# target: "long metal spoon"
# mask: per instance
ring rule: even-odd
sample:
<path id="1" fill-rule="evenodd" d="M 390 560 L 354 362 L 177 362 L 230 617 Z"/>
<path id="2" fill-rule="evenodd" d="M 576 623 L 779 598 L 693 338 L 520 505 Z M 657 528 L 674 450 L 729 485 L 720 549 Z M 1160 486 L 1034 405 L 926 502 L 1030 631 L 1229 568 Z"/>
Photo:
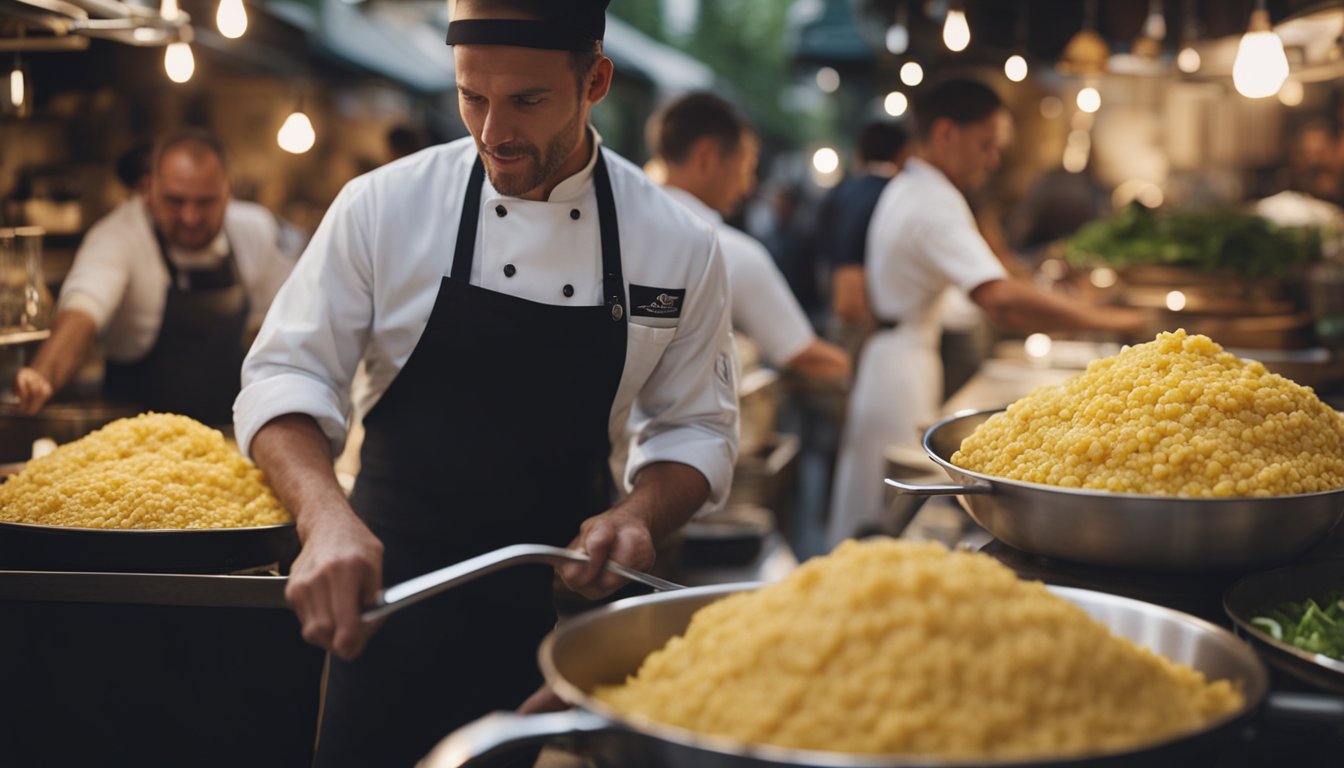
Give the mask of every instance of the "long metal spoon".
<path id="1" fill-rule="evenodd" d="M 372 622 L 400 609 L 414 604 L 448 589 L 513 565 L 532 563 L 588 562 L 591 558 L 585 553 L 559 547 L 537 544 L 517 544 L 498 549 L 408 580 L 382 590 L 375 599 L 374 603 L 362 613 L 362 620 Z M 683 589 L 680 585 L 622 565 L 608 559 L 604 565 L 605 570 L 661 591 Z"/>

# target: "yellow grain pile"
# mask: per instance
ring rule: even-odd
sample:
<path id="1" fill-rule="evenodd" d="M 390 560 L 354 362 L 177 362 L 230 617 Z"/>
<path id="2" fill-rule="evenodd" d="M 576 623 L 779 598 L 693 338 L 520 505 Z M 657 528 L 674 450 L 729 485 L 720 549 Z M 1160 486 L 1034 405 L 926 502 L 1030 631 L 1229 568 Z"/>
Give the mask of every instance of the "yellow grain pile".
<path id="1" fill-rule="evenodd" d="M 648 657 L 636 675 L 619 687 L 598 688 L 594 696 L 619 711 L 700 732 L 757 744 L 858 753 L 913 754 L 959 759 L 1035 758 L 1124 748 L 1193 729 L 1242 705 L 1242 694 L 1225 680 L 1208 684 L 1199 672 L 1175 664 L 1113 636 L 1078 607 L 1049 593 L 1040 582 L 1024 582 L 988 555 L 949 553 L 937 544 L 872 540 L 844 543 L 829 556 L 810 560 L 785 581 L 713 603 L 697 612 L 685 633 Z"/>
<path id="2" fill-rule="evenodd" d="M 1237 358 L 1206 337 L 1177 331 L 1090 364 L 1085 372 L 1062 384 L 1039 388 L 982 424 L 951 458 L 956 465 L 992 476 L 1066 487 L 1129 493 L 1199 497 L 1261 497 L 1327 491 L 1344 487 L 1344 416 L 1322 403 L 1310 389 L 1266 370 L 1262 364 Z"/>
<path id="3" fill-rule="evenodd" d="M 225 528 L 280 524 L 292 519 L 265 483 L 262 473 L 227 443 L 221 433 L 185 416 L 152 413 L 113 422 L 28 464 L 23 471 L 0 485 L 0 521 L 75 527 L 160 529 Z"/>

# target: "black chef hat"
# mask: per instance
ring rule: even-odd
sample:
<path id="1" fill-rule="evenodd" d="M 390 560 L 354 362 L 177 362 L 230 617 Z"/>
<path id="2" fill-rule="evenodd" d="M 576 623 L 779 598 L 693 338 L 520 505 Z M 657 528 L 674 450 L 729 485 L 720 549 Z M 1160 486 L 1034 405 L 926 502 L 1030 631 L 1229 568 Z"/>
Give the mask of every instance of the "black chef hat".
<path id="1" fill-rule="evenodd" d="M 544 49 L 575 51 L 589 51 L 603 38 L 605 30 L 605 10 L 611 0 L 533 0 L 516 4 L 532 12 L 537 19 L 472 19 L 454 20 L 449 23 L 446 41 L 448 45 L 466 44 L 515 46 Z"/>

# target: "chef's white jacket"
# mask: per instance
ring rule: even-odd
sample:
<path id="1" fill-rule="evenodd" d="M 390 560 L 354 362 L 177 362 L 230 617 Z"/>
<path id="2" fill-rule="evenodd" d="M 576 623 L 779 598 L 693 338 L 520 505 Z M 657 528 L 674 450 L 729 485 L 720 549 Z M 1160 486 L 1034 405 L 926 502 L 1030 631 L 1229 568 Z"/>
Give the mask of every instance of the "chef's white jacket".
<path id="1" fill-rule="evenodd" d="M 665 186 L 668 194 L 714 227 L 724 256 L 730 284 L 732 326 L 757 344 L 765 358 L 775 367 L 782 367 L 809 346 L 816 337 L 811 324 L 767 250 L 758 240 L 724 222 L 722 215 L 689 192 L 673 186 Z"/>
<path id="2" fill-rule="evenodd" d="M 867 234 L 866 279 L 875 317 L 899 323 L 898 327 L 873 334 L 862 349 L 849 401 L 832 490 L 827 539 L 831 545 L 882 519 L 887 449 L 895 444 L 918 450 L 919 430 L 934 422 L 943 396 L 939 312 L 941 299 L 951 290 L 967 293 L 986 282 L 1007 277 L 1004 269 L 979 232 L 973 213 L 961 192 L 936 167 L 914 157 L 880 194 Z"/>
<path id="3" fill-rule="evenodd" d="M 343 447 L 351 415 L 361 419 L 378 401 L 412 353 L 429 319 L 443 278 L 450 272 L 468 176 L 478 152 L 469 137 L 419 152 L 354 179 L 338 195 L 272 307 L 245 362 L 242 389 L 234 407 L 237 442 L 246 452 L 255 433 L 268 421 L 286 413 L 304 413 L 316 419 L 336 456 Z M 607 425 L 613 446 L 622 444 L 628 420 L 636 431 L 623 479 L 627 491 L 640 468 L 654 462 L 673 461 L 693 466 L 709 480 L 712 502 L 726 498 L 737 450 L 736 372 L 730 331 L 727 276 L 712 228 L 677 204 L 627 160 L 605 152 L 616 207 L 628 303 L 631 285 L 686 291 L 680 316 L 646 317 L 627 305 L 628 335 L 625 365 Z M 545 202 L 502 196 L 485 180 L 470 284 L 551 305 L 591 306 L 603 304 L 597 202 L 591 175 L 596 153 L 586 168 L 557 186 Z M 351 403 L 351 380 L 362 359 L 368 375 L 357 402 Z M 537 371 L 537 387 L 545 387 L 545 371 Z M 467 360 L 460 375 L 475 375 Z"/>
<path id="4" fill-rule="evenodd" d="M 145 200 L 137 195 L 122 203 L 92 226 L 81 243 L 61 290 L 57 310 L 78 310 L 90 316 L 104 341 L 108 360 L 129 363 L 145 358 L 159 335 L 170 277 L 159 250 Z M 232 248 L 249 301 L 248 328 L 257 329 L 294 262 L 278 247 L 278 222 L 266 208 L 251 202 L 232 200 L 227 205 L 222 232 L 207 246 L 194 252 L 169 246 L 168 255 L 180 269 L 198 269 L 216 266 Z"/>

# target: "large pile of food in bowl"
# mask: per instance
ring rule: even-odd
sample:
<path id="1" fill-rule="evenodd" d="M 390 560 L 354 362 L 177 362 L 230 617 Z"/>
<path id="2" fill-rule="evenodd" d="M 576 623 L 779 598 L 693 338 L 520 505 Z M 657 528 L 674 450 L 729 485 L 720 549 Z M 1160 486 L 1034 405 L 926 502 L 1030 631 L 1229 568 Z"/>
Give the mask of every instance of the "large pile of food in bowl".
<path id="1" fill-rule="evenodd" d="M 116 421 L 27 464 L 23 470 L 0 485 L 0 521 L 57 526 L 120 529 L 179 529 L 248 527 L 286 523 L 292 519 L 265 483 L 262 473 L 227 442 L 222 433 L 185 416 L 151 413 Z"/>
<path id="2" fill-rule="evenodd" d="M 1085 372 L 1062 384 L 1041 387 L 989 419 L 964 441 L 950 461 L 959 467 L 996 477 L 1058 486 L 1128 493 L 1193 497 L 1264 497 L 1329 491 L 1344 487 L 1344 416 L 1324 404 L 1310 389 L 1227 352 L 1209 338 L 1177 330 L 1090 364 Z"/>
<path id="3" fill-rule="evenodd" d="M 685 633 L 653 653 L 624 685 L 598 688 L 593 696 L 621 713 L 749 743 L 852 753 L 910 754 L 959 759 L 1027 759 L 1119 750 L 1194 730 L 1243 706 L 1243 695 L 1231 681 L 1208 682 L 1200 672 L 1171 662 L 1112 634 L 1073 603 L 1050 593 L 1040 582 L 1025 582 L 987 555 L 949 552 L 936 544 L 871 540 L 841 544 L 831 555 L 810 560 L 786 580 L 715 602 L 696 613 Z"/>

